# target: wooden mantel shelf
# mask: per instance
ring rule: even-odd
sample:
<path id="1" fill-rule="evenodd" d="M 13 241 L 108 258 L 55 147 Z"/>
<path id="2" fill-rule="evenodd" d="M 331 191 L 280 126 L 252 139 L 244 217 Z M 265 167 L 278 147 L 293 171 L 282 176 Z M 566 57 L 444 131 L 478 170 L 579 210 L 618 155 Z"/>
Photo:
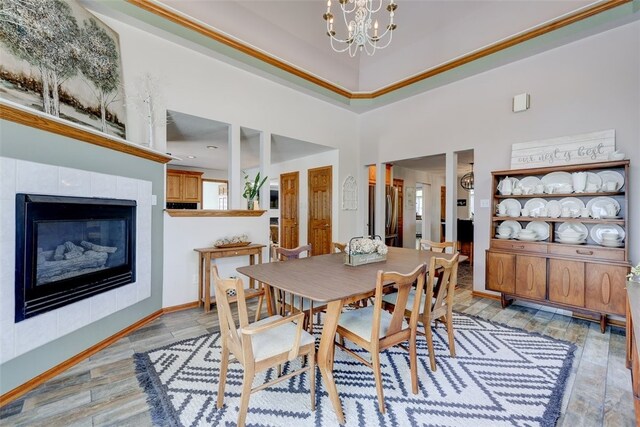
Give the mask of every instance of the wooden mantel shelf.
<path id="1" fill-rule="evenodd" d="M 159 152 L 133 143 L 120 138 L 111 136 L 98 131 L 82 126 L 36 111 L 32 111 L 24 107 L 10 104 L 5 101 L 0 103 L 0 119 L 7 120 L 24 125 L 60 135 L 128 154 L 160 163 L 167 163 L 174 158 Z"/>
<path id="2" fill-rule="evenodd" d="M 200 210 L 192 209 L 194 210 L 186 209 L 164 209 L 171 217 L 258 217 L 267 211 L 265 210 Z"/>

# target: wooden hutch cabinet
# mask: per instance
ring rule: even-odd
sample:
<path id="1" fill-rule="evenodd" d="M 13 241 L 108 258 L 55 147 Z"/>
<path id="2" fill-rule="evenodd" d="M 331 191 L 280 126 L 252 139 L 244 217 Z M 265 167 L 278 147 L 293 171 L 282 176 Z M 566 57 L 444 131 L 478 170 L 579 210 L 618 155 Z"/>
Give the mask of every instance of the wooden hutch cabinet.
<path id="1" fill-rule="evenodd" d="M 625 286 L 629 267 L 627 235 L 620 244 L 606 246 L 602 239 L 602 233 L 612 226 L 626 234 L 629 204 L 629 160 L 531 169 L 508 170 L 492 172 L 493 214 L 491 218 L 491 235 L 490 246 L 486 253 L 486 289 L 501 293 L 501 301 L 504 308 L 516 298 L 600 317 L 601 331 L 605 331 L 608 315 L 625 316 L 626 295 Z M 564 193 L 541 193 L 537 188 L 536 193 L 502 195 L 499 190 L 501 183 L 510 177 L 514 183 L 530 176 L 529 182 L 534 182 L 554 172 L 584 172 L 592 179 L 597 180 L 596 175 L 604 170 L 606 174 L 617 173 L 621 177 L 622 187 L 588 192 L 570 192 L 564 189 Z M 575 211 L 568 216 L 566 210 L 560 216 L 552 215 L 543 208 L 535 214 L 512 216 L 516 208 L 526 212 L 529 201 L 535 200 L 530 206 L 548 206 L 551 201 L 563 207 L 567 204 L 598 210 L 596 204 L 608 203 L 620 206 L 619 212 L 615 215 L 593 215 L 590 210 L 584 210 L 577 218 Z M 586 230 L 586 236 L 577 243 L 562 243 L 558 232 L 572 227 L 579 230 Z M 535 221 L 538 228 L 536 235 L 549 236 L 542 240 L 533 240 L 528 236 L 519 235 L 518 229 L 534 230 L 529 224 Z M 509 221 L 509 226 L 516 229 L 510 237 L 500 236 L 497 229 L 505 221 Z M 499 213 L 498 205 L 508 199 L 512 207 L 511 214 Z"/>
<path id="2" fill-rule="evenodd" d="M 167 191 L 166 198 L 167 202 L 202 203 L 202 172 L 201 172 L 167 169 Z"/>

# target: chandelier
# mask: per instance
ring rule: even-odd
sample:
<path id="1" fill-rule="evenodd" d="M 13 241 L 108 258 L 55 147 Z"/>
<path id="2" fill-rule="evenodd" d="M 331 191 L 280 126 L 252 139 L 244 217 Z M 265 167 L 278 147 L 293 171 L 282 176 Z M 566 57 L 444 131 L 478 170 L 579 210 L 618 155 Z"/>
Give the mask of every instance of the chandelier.
<path id="1" fill-rule="evenodd" d="M 348 52 L 352 58 L 359 52 L 364 50 L 370 56 L 375 54 L 376 50 L 386 48 L 391 42 L 393 31 L 398 27 L 394 23 L 394 12 L 397 8 L 394 0 L 390 0 L 386 8 L 389 14 L 389 23 L 380 35 L 379 30 L 379 24 L 377 19 L 372 19 L 374 15 L 382 9 L 383 0 L 338 0 L 343 15 L 345 27 L 349 35 L 344 39 L 337 37 L 334 28 L 334 16 L 331 11 L 332 1 L 327 0 L 327 12 L 323 16 L 327 24 L 327 34 L 330 38 L 332 49 L 337 52 Z M 374 8 L 374 2 L 378 2 L 377 7 Z"/>
<path id="2" fill-rule="evenodd" d="M 474 180 L 473 163 L 470 163 L 471 167 L 471 171 L 468 173 L 462 176 L 460 180 L 460 186 L 464 189 L 468 191 L 473 190 L 474 188 Z"/>

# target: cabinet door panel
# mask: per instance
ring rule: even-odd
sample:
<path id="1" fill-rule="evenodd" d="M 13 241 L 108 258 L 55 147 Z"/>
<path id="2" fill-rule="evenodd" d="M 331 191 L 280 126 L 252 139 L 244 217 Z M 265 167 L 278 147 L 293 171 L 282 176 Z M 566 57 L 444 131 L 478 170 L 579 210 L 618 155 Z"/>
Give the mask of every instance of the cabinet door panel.
<path id="1" fill-rule="evenodd" d="M 166 200 L 169 202 L 180 202 L 182 199 L 182 175 L 168 172 L 167 175 L 167 189 Z"/>
<path id="2" fill-rule="evenodd" d="M 546 293 L 546 258 L 518 255 L 516 258 L 516 294 L 530 298 L 541 299 L 545 299 Z"/>
<path id="3" fill-rule="evenodd" d="M 201 184 L 201 179 L 199 176 L 195 176 L 185 175 L 184 178 L 183 200 L 190 202 L 200 202 Z"/>
<path id="4" fill-rule="evenodd" d="M 585 303 L 587 308 L 607 313 L 624 315 L 625 311 L 626 295 L 626 275 L 629 271 L 626 267 L 586 263 L 586 298 Z"/>
<path id="5" fill-rule="evenodd" d="M 549 263 L 549 300 L 566 304 L 582 307 L 585 305 L 585 290 L 584 273 L 585 263 L 577 261 L 569 261 L 552 259 Z"/>
<path id="6" fill-rule="evenodd" d="M 495 253 L 489 252 L 487 258 L 487 279 L 486 288 L 495 291 L 509 293 L 514 293 L 515 289 L 515 255 L 511 254 Z"/>

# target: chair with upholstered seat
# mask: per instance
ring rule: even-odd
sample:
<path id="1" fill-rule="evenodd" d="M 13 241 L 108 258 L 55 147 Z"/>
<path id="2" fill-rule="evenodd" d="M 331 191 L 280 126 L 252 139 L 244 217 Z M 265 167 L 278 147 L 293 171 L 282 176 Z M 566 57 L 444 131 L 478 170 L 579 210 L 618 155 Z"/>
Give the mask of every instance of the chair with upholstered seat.
<path id="1" fill-rule="evenodd" d="M 311 401 L 311 409 L 315 411 L 315 344 L 314 337 L 303 329 L 304 313 L 299 313 L 286 317 L 275 315 L 249 324 L 242 280 L 238 278 L 221 279 L 214 265 L 212 273 L 216 292 L 216 303 L 221 333 L 221 363 L 217 402 L 217 407 L 222 408 L 224 401 L 224 394 L 230 353 L 244 368 L 242 392 L 239 407 L 238 426 L 244 426 L 247 414 L 250 394 L 305 372 L 309 373 Z M 278 375 L 275 379 L 252 389 L 254 374 L 307 355 L 308 365 L 283 376 Z M 238 312 L 239 328 L 236 324 L 232 313 L 228 291 L 235 290 Z M 273 401 L 275 407 L 279 402 Z"/>
<path id="2" fill-rule="evenodd" d="M 279 307 L 278 309 L 281 315 L 283 315 L 288 312 L 294 312 L 299 311 L 305 313 L 305 325 L 309 332 L 313 334 L 313 315 L 326 309 L 326 304 L 314 305 L 313 301 L 293 294 L 285 295 L 283 291 L 278 291 L 277 303 Z M 298 259 L 305 253 L 307 257 L 312 256 L 312 245 L 304 245 L 291 249 L 279 247 L 274 247 L 274 256 L 272 260 L 284 261 Z"/>
<path id="3" fill-rule="evenodd" d="M 340 317 L 337 328 L 337 332 L 341 338 L 351 341 L 370 353 L 371 361 L 365 359 L 357 353 L 349 349 L 340 342 L 335 344 L 369 367 L 373 369 L 380 413 L 385 413 L 384 397 L 380 363 L 380 356 L 381 352 L 391 347 L 408 341 L 409 347 L 412 390 L 413 394 L 417 394 L 418 390 L 417 375 L 417 360 L 416 339 L 419 305 L 424 284 L 426 266 L 422 264 L 410 273 L 406 274 L 378 271 L 377 275 L 374 304 L 368 307 L 344 312 Z M 397 290 L 397 302 L 392 313 L 382 310 L 383 286 L 391 281 Z M 413 313 L 407 324 L 405 318 L 405 310 L 412 284 L 417 282 L 416 300 L 410 309 Z"/>
<path id="4" fill-rule="evenodd" d="M 447 329 L 450 353 L 451 357 L 455 357 L 455 345 L 453 325 L 453 309 L 455 289 L 457 282 L 458 259 L 460 255 L 456 254 L 450 260 L 440 257 L 433 256 L 430 260 L 425 292 L 421 293 L 416 290 L 410 292 L 408 299 L 407 307 L 413 306 L 418 294 L 422 294 L 420 304 L 420 321 L 423 325 L 429 351 L 430 363 L 432 371 L 436 371 L 435 356 L 431 326 L 431 322 L 439 321 L 445 324 Z M 398 294 L 393 293 L 384 296 L 383 300 L 386 307 L 394 310 Z M 414 313 L 407 309 L 405 316 L 411 318 Z"/>
<path id="5" fill-rule="evenodd" d="M 457 252 L 457 246 L 456 242 L 436 242 L 426 239 L 420 239 L 420 245 L 419 250 L 426 250 L 439 253 L 452 253 Z"/>
<path id="6" fill-rule="evenodd" d="M 332 248 L 334 253 L 346 253 L 346 248 L 347 244 L 343 243 L 336 242 L 332 242 Z"/>

